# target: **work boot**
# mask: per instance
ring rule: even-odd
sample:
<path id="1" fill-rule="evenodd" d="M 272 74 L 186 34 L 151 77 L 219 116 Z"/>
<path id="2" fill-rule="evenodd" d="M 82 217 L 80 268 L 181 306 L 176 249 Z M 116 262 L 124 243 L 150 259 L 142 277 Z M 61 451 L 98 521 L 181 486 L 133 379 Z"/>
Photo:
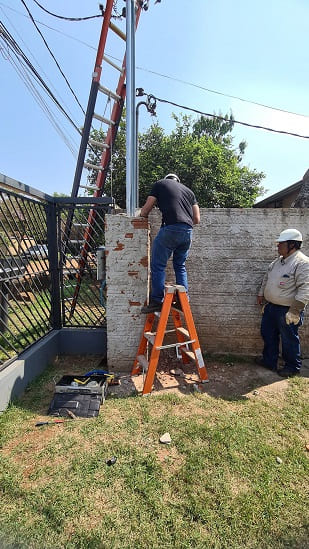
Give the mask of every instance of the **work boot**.
<path id="1" fill-rule="evenodd" d="M 277 372 L 279 376 L 286 378 L 288 378 L 300 375 L 300 371 L 296 370 L 292 370 L 288 368 L 285 367 L 283 368 Z"/>
<path id="2" fill-rule="evenodd" d="M 149 303 L 149 305 L 143 306 L 141 310 L 141 313 L 146 314 L 157 312 L 160 312 L 162 308 L 162 303 L 157 301 L 151 300 Z"/>
<path id="3" fill-rule="evenodd" d="M 269 370 L 273 371 L 277 371 L 277 368 L 275 367 L 270 366 L 266 364 L 265 363 L 263 357 L 255 357 L 254 362 L 258 365 Z"/>

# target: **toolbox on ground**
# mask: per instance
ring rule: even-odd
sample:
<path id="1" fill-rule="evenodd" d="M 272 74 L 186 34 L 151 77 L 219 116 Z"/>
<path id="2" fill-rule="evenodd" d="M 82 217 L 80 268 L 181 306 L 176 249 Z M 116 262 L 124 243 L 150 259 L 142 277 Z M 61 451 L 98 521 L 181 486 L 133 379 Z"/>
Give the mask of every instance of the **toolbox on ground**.
<path id="1" fill-rule="evenodd" d="M 77 375 L 65 375 L 55 384 L 55 393 L 48 411 L 49 415 L 68 416 L 87 417 L 94 417 L 98 416 L 101 404 L 104 402 L 106 396 L 108 384 L 108 376 L 104 374 L 97 375 L 90 375 L 86 376 L 75 374 Z"/>

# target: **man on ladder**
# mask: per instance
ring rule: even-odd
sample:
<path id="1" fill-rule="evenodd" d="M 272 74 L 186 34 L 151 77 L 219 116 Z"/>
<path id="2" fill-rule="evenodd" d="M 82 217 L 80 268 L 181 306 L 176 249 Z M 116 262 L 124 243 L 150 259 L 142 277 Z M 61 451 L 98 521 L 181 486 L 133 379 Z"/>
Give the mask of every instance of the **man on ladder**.
<path id="1" fill-rule="evenodd" d="M 179 178 L 176 174 L 168 173 L 165 178 L 154 183 L 140 214 L 143 217 L 147 217 L 154 206 L 158 206 L 162 214 L 162 225 L 153 243 L 151 265 L 151 275 L 152 287 L 149 305 L 143 307 L 141 312 L 146 314 L 161 311 L 164 296 L 165 278 L 165 271 L 168 260 L 173 253 L 173 264 L 177 285 L 184 286 L 188 294 L 188 282 L 185 264 L 191 246 L 193 225 L 200 223 L 200 212 L 194 193 L 187 187 L 181 183 Z"/>

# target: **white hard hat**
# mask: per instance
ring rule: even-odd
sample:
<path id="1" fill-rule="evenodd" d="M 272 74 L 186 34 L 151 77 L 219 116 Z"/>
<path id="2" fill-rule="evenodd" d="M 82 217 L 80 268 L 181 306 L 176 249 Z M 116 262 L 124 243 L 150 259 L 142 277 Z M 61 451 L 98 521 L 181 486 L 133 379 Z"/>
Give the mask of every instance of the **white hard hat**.
<path id="1" fill-rule="evenodd" d="M 302 236 L 302 234 L 296 229 L 287 229 L 283 231 L 282 231 L 279 236 L 276 242 L 283 242 L 290 241 L 290 240 L 302 242 L 303 241 Z"/>
<path id="2" fill-rule="evenodd" d="M 173 179 L 177 181 L 177 182 L 181 182 L 180 181 L 179 177 L 176 174 L 170 173 L 166 175 L 165 178 L 166 179 Z"/>

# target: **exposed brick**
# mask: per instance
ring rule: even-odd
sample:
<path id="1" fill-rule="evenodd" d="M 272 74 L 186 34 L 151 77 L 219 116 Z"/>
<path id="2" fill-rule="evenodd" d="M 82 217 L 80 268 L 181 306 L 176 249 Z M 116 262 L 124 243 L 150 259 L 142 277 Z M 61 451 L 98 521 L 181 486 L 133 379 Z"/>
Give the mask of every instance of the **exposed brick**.
<path id="1" fill-rule="evenodd" d="M 148 219 L 146 218 L 134 218 L 131 222 L 135 230 L 136 229 L 148 229 L 149 227 Z"/>
<path id="2" fill-rule="evenodd" d="M 149 263 L 149 261 L 148 256 L 146 256 L 142 258 L 139 263 L 141 263 L 139 264 L 145 267 L 148 267 Z"/>
<path id="3" fill-rule="evenodd" d="M 109 251 L 106 262 L 108 290 L 107 311 L 107 334 L 108 346 L 107 355 L 109 369 L 116 371 L 131 370 L 138 346 L 145 320 L 140 313 L 141 304 L 145 302 L 149 289 L 149 275 L 148 266 L 142 259 L 148 256 L 149 244 L 149 229 L 148 222 L 145 224 L 141 217 L 136 224 L 131 222 L 136 219 L 121 215 L 107 215 L 108 219 L 106 235 L 106 247 Z M 133 234 L 133 238 L 125 236 Z"/>
<path id="4" fill-rule="evenodd" d="M 117 245 L 114 249 L 114 251 L 118 251 L 119 249 L 119 251 L 124 249 L 124 244 L 123 244 L 118 241 L 117 240 Z"/>
<path id="5" fill-rule="evenodd" d="M 131 238 L 132 240 L 133 236 L 133 233 L 126 233 L 125 236 L 125 238 Z"/>

